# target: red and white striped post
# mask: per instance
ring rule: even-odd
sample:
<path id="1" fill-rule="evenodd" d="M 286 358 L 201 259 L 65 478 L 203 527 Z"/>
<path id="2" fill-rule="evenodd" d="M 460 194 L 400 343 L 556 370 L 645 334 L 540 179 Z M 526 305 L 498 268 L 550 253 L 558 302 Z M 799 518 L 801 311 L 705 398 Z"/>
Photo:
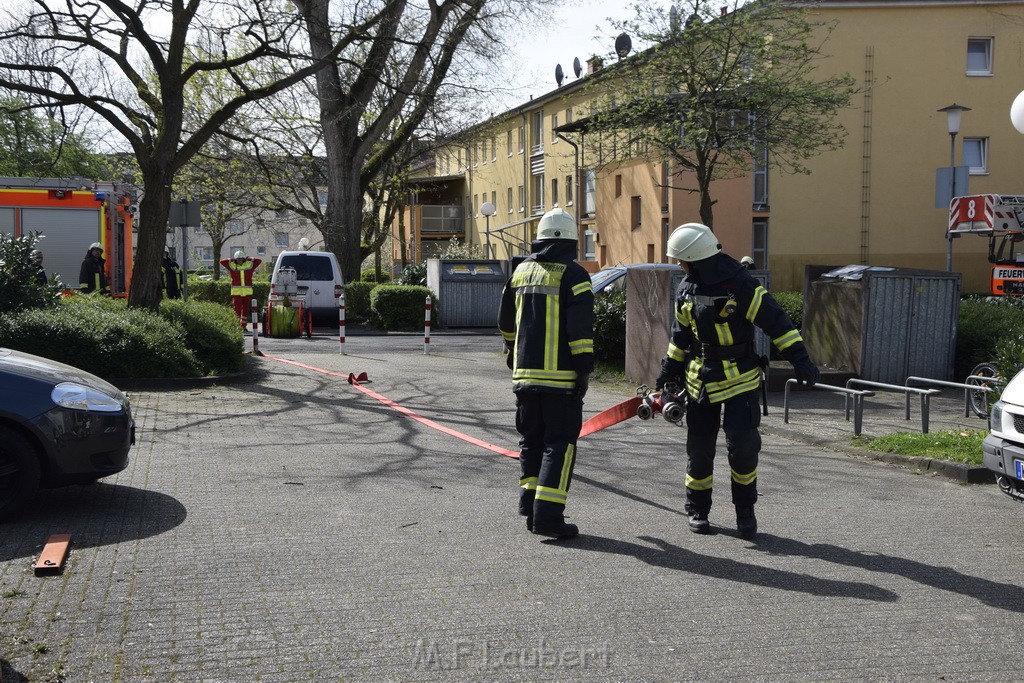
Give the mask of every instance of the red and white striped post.
<path id="1" fill-rule="evenodd" d="M 251 301 L 251 311 L 252 333 L 253 353 L 254 355 L 258 354 L 258 303 L 255 297 Z"/>
<path id="2" fill-rule="evenodd" d="M 431 297 L 427 295 L 425 302 L 424 336 L 424 354 L 429 354 L 431 317 Z"/>
<path id="3" fill-rule="evenodd" d="M 345 302 L 345 289 L 342 288 L 338 299 L 339 341 L 339 347 L 340 353 L 345 354 L 344 350 L 346 331 L 345 327 L 346 323 Z"/>

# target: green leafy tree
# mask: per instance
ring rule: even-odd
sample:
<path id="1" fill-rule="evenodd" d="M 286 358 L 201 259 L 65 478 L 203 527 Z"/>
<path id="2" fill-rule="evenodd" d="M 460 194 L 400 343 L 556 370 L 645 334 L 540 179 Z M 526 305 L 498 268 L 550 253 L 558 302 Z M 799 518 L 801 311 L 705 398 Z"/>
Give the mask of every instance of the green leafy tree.
<path id="1" fill-rule="evenodd" d="M 40 267 L 31 255 L 39 239 L 38 233 L 16 237 L 0 232 L 0 313 L 55 306 L 59 302 L 62 285 L 56 275 L 49 277 L 46 282 L 40 282 L 37 276 Z"/>
<path id="2" fill-rule="evenodd" d="M 19 177 L 63 177 L 78 176 L 93 179 L 105 179 L 109 171 L 103 156 L 94 150 L 84 136 L 71 131 L 62 117 L 49 114 L 33 108 L 23 99 L 15 97 L 0 99 L 0 175 Z"/>
<path id="3" fill-rule="evenodd" d="M 638 4 L 636 17 L 619 25 L 641 43 L 654 46 L 624 61 L 594 83 L 595 105 L 587 129 L 598 134 L 597 144 L 614 144 L 636 156 L 671 161 L 677 175 L 691 175 L 696 185 L 682 188 L 700 195 L 700 220 L 713 227 L 713 181 L 749 175 L 755 163 L 774 167 L 786 173 L 806 173 L 805 161 L 823 151 L 840 148 L 846 132 L 834 118 L 857 91 L 849 74 L 830 74 L 819 64 L 832 26 L 815 21 L 808 5 L 781 0 L 733 1 L 724 14 L 719 1 L 687 0 L 668 11 L 648 4 Z"/>

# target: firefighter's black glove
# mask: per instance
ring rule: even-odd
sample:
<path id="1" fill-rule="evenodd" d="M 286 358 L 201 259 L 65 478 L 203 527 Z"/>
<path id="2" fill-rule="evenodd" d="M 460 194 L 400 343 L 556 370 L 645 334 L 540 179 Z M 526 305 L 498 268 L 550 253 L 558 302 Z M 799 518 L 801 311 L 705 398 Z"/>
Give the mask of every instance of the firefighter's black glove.
<path id="1" fill-rule="evenodd" d="M 674 383 L 678 386 L 682 386 L 682 381 L 678 376 L 663 369 L 656 378 L 655 390 L 660 391 L 664 388 L 666 384 L 670 384 Z"/>
<path id="2" fill-rule="evenodd" d="M 808 387 L 813 387 L 817 383 L 820 378 L 820 372 L 816 365 L 807 357 L 793 363 L 796 379 L 802 384 Z"/>
<path id="3" fill-rule="evenodd" d="M 579 374 L 576 380 L 575 387 L 575 395 L 581 399 L 585 397 L 589 387 L 589 376 L 585 374 Z"/>

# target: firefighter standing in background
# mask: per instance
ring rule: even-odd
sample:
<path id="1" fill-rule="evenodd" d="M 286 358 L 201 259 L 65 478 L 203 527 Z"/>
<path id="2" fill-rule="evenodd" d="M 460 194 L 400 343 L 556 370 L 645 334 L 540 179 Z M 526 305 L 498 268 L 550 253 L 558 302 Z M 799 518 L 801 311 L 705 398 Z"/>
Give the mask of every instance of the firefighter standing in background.
<path id="1" fill-rule="evenodd" d="M 102 256 L 104 247 L 98 242 L 91 244 L 81 266 L 79 280 L 81 293 L 92 293 L 109 294 L 105 273 L 105 260 Z"/>
<path id="2" fill-rule="evenodd" d="M 753 258 L 749 256 L 744 256 L 739 261 L 741 265 L 745 268 L 749 270 L 753 270 L 755 265 Z"/>
<path id="3" fill-rule="evenodd" d="M 593 364 L 593 291 L 588 273 L 575 261 L 578 231 L 574 218 L 561 209 L 554 209 L 541 217 L 531 254 L 518 266 L 504 288 L 499 311 L 498 326 L 504 340 L 516 399 L 516 427 L 520 434 L 520 460 L 521 468 L 519 513 L 527 518 L 527 529 L 538 535 L 567 539 L 578 534 L 578 527 L 564 521 L 564 511 L 576 456 L 576 444 L 582 424 L 582 406 Z"/>
<path id="4" fill-rule="evenodd" d="M 762 376 L 762 360 L 755 354 L 754 326 L 763 330 L 783 357 L 793 365 L 797 379 L 812 387 L 821 374 L 808 355 L 800 334 L 779 304 L 740 263 L 723 253 L 711 229 L 701 224 L 689 223 L 678 227 L 667 240 L 667 255 L 678 260 L 686 274 L 675 297 L 675 319 L 667 352 L 656 385 L 659 390 L 671 381 L 684 388 L 687 396 L 687 440 L 686 509 L 690 531 L 701 534 L 710 533 L 709 513 L 712 503 L 713 467 L 718 431 L 724 427 L 731 478 L 732 501 L 736 509 L 738 534 L 751 539 L 758 531 L 754 508 L 757 497 L 757 464 L 761 446 L 759 392 Z"/>
<path id="5" fill-rule="evenodd" d="M 170 255 L 169 251 L 165 250 L 161 268 L 161 277 L 162 285 L 168 299 L 180 299 L 182 295 L 183 283 L 183 279 L 182 271 L 179 265 Z"/>
<path id="6" fill-rule="evenodd" d="M 236 250 L 232 259 L 223 259 L 219 262 L 229 273 L 231 280 L 231 294 L 233 307 L 240 320 L 242 329 L 246 329 L 250 318 L 251 300 L 253 293 L 252 283 L 254 271 L 263 261 L 258 258 L 246 257 L 242 250 Z"/>
<path id="7" fill-rule="evenodd" d="M 43 255 L 41 251 L 35 248 L 31 253 L 31 257 L 36 268 L 36 280 L 38 284 L 45 285 L 49 282 L 43 266 Z"/>

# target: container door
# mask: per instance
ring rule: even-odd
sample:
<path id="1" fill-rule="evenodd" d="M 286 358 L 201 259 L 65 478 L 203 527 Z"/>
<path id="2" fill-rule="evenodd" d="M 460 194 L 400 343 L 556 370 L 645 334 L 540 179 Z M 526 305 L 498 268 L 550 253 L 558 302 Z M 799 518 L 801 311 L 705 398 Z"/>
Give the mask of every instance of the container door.
<path id="1" fill-rule="evenodd" d="M 57 274 L 68 289 L 78 289 L 78 280 L 81 264 L 86 255 L 90 244 L 99 240 L 100 228 L 100 209 L 22 208 L 21 225 L 23 234 L 36 231 L 46 237 L 39 242 L 38 247 L 43 254 L 43 264 L 48 277 Z M 109 254 L 105 253 L 104 258 L 109 258 Z"/>

